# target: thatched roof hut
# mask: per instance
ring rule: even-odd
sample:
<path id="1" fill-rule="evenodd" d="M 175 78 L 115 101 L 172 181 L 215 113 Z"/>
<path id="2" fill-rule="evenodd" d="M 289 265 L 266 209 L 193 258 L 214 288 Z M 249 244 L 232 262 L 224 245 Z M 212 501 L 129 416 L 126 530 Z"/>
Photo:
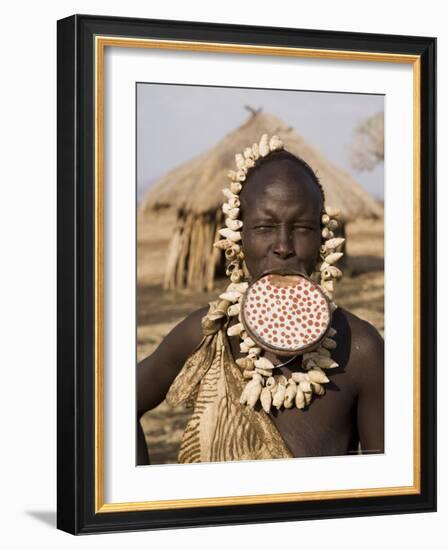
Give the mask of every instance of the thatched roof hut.
<path id="1" fill-rule="evenodd" d="M 145 196 L 140 208 L 139 223 L 146 224 L 156 215 L 161 222 L 161 214 L 165 211 L 171 215 L 175 212 L 177 220 L 171 234 L 171 239 L 166 257 L 164 283 L 164 288 L 181 288 L 212 289 L 217 269 L 221 260 L 221 254 L 212 246 L 223 223 L 221 208 L 223 200 L 222 189 L 228 185 L 227 171 L 234 168 L 234 155 L 259 139 L 263 133 L 276 134 L 281 138 L 287 150 L 301 157 L 315 170 L 325 191 L 327 204 L 340 208 L 344 220 L 349 221 L 360 217 L 375 218 L 383 216 L 382 207 L 350 175 L 332 163 L 300 136 L 297 132 L 274 115 L 262 112 L 253 112 L 245 123 L 228 134 L 211 149 L 168 172 Z"/>

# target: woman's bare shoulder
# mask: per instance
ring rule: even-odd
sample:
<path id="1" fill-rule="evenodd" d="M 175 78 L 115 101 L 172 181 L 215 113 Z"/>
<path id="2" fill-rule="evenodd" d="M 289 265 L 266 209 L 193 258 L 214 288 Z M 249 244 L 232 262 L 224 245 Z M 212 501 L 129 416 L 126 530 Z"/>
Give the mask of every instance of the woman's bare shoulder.
<path id="1" fill-rule="evenodd" d="M 342 318 L 348 330 L 344 334 L 349 343 L 349 349 L 348 353 L 350 366 L 349 370 L 359 388 L 370 384 L 383 376 L 384 366 L 384 341 L 379 331 L 373 324 L 362 318 L 343 308 L 338 308 L 338 313 L 340 323 Z"/>
<path id="2" fill-rule="evenodd" d="M 373 324 L 366 320 L 361 318 L 348 310 L 344 308 L 338 307 L 339 313 L 344 316 L 350 328 L 351 332 L 352 340 L 359 343 L 361 341 L 366 346 L 375 346 L 383 344 L 383 339 L 379 331 Z"/>
<path id="3" fill-rule="evenodd" d="M 175 325 L 171 331 L 165 336 L 155 353 L 161 353 L 179 357 L 181 361 L 186 359 L 199 344 L 203 337 L 201 322 L 210 307 L 204 306 L 192 312 L 181 321 Z"/>

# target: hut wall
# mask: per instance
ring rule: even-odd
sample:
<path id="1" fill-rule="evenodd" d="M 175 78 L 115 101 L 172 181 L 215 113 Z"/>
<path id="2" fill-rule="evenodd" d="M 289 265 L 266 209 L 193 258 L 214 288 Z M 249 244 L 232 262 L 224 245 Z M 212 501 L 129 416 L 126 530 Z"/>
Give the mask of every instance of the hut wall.
<path id="1" fill-rule="evenodd" d="M 173 234 L 168 248 L 164 284 L 164 289 L 185 288 L 197 290 L 213 290 L 216 270 L 221 260 L 221 253 L 212 246 L 218 236 L 218 231 L 222 223 L 222 217 L 219 213 L 200 215 L 179 213 Z"/>

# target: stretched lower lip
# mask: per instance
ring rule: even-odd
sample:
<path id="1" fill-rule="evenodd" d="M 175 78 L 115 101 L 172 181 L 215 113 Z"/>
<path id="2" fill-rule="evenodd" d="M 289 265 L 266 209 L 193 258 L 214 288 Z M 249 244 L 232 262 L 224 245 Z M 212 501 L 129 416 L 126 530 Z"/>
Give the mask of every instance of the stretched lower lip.
<path id="1" fill-rule="evenodd" d="M 288 275 L 301 275 L 307 277 L 308 277 L 307 273 L 303 270 L 299 269 L 295 269 L 283 266 L 282 267 L 278 267 L 270 268 L 266 270 L 261 273 L 260 277 L 262 277 L 269 274 Z"/>

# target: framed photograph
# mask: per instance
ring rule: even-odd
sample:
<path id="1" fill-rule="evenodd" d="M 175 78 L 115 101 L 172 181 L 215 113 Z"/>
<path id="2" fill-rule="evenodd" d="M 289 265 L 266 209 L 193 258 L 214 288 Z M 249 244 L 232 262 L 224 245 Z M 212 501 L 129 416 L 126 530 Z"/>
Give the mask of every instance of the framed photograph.
<path id="1" fill-rule="evenodd" d="M 436 42 L 434 38 L 77 15 L 58 21 L 58 528 L 74 534 L 436 511 L 436 249 L 435 112 Z"/>

